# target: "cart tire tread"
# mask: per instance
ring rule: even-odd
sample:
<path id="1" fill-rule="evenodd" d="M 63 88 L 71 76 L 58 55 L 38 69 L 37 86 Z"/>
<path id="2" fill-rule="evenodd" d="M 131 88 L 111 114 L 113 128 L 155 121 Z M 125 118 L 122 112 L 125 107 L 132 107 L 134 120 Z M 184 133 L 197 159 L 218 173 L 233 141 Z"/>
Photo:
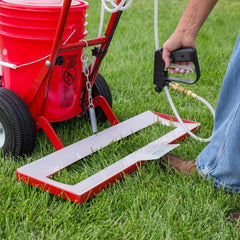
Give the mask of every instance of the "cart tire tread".
<path id="1" fill-rule="evenodd" d="M 7 132 L 7 141 L 4 145 L 2 149 L 5 154 L 11 152 L 15 157 L 31 153 L 33 151 L 35 144 L 35 128 L 33 119 L 31 114 L 28 108 L 25 103 L 17 94 L 10 90 L 5 88 L 0 88 L 0 114 L 1 120 L 5 125 Z"/>

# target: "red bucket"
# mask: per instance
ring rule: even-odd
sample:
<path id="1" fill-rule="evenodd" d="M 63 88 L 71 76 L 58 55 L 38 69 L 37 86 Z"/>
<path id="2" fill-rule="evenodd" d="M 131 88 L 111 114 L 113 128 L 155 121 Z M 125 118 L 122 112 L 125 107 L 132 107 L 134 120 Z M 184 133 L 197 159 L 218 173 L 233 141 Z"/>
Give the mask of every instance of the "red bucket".
<path id="1" fill-rule="evenodd" d="M 54 38 L 62 6 L 61 1 L 57 0 L 0 0 L 0 33 L 1 61 L 17 65 L 16 69 L 2 66 L 3 78 L 3 87 L 10 89 L 16 93 L 23 99 L 24 99 L 32 87 L 35 80 L 47 58 L 51 51 Z M 81 81 L 82 79 L 82 66 L 81 57 L 82 49 L 78 49 L 61 54 L 65 60 L 62 66 L 56 65 L 53 75 L 43 114 L 50 122 L 66 120 L 75 116 L 82 112 L 82 108 L 80 104 L 82 87 Z M 85 28 L 86 24 L 85 20 L 88 3 L 80 0 L 73 0 L 70 10 L 62 41 L 62 44 L 66 43 L 75 43 L 84 38 L 87 34 Z"/>

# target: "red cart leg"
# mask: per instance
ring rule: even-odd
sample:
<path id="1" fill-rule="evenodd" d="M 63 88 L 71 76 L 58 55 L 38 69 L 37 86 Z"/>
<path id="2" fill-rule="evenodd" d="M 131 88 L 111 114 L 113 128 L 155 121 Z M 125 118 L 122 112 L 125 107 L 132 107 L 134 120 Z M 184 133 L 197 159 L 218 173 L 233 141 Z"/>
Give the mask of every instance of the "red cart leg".
<path id="1" fill-rule="evenodd" d="M 111 125 L 115 125 L 119 123 L 118 119 L 117 118 L 112 110 L 110 106 L 104 97 L 99 95 L 99 96 L 94 97 L 93 101 L 94 105 L 95 108 L 99 106 L 101 107 L 104 113 L 108 119 L 110 121 Z"/>
<path id="2" fill-rule="evenodd" d="M 49 122 L 45 117 L 41 116 L 39 118 L 38 116 L 36 120 L 37 130 L 42 129 L 45 133 L 56 150 L 59 150 L 65 147 L 59 138 Z"/>

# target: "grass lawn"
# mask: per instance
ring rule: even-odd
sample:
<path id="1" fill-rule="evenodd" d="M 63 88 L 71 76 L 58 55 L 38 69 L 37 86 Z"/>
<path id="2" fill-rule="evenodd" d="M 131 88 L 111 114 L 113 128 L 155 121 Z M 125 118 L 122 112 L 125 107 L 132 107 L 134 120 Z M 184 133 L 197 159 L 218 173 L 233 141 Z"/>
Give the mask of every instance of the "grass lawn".
<path id="1" fill-rule="evenodd" d="M 145 239 L 239 239 L 240 233 L 240 224 L 227 221 L 227 217 L 230 211 L 240 211 L 240 197 L 236 194 L 230 194 L 215 188 L 212 183 L 200 178 L 177 174 L 173 174 L 169 169 L 165 172 L 160 168 L 159 161 L 153 161 L 146 164 L 138 172 L 134 172 L 88 201 L 80 205 L 65 200 L 16 180 L 15 172 L 17 168 L 55 151 L 44 133 L 38 132 L 35 152 L 29 157 L 15 161 L 11 157 L 0 158 L 0 239 Z M 154 55 L 153 0 L 135 0 L 131 8 L 124 12 L 113 39 L 112 43 L 99 71 L 104 77 L 110 86 L 113 98 L 113 109 L 120 122 L 150 109 L 167 114 L 173 114 L 164 92 L 157 94 L 152 83 L 153 73 Z M 240 2 L 236 0 L 221 0 L 217 5 L 205 23 L 197 38 L 197 47 L 202 76 L 198 83 L 187 88 L 208 100 L 215 108 L 221 85 L 239 28 L 240 16 Z M 157 125 L 128 138 L 112 144 L 80 162 L 60 172 L 53 177 L 67 183 L 75 183 L 114 162 L 167 132 L 167 128 Z M 198 134 L 202 137 L 210 137 L 213 122 L 211 114 L 206 107 L 192 99 L 170 90 L 171 95 L 182 118 L 201 122 L 202 128 Z M 159 5 L 159 33 L 160 47 L 173 31 L 186 5 L 187 0 L 160 0 Z M 65 146 L 91 135 L 90 125 L 82 118 L 77 118 L 57 124 L 56 129 Z M 172 152 L 186 159 L 195 159 L 206 145 L 189 138 Z M 89 0 L 87 39 L 95 38 L 97 34 L 100 11 L 100 0 Z M 98 127 L 101 130 L 111 126 L 107 123 Z"/>

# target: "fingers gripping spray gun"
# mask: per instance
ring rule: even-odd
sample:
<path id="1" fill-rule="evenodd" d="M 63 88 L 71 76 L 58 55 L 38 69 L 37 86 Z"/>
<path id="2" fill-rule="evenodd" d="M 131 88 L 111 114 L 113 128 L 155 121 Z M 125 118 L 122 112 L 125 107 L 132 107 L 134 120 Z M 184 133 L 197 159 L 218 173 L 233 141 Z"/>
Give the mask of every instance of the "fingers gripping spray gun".
<path id="1" fill-rule="evenodd" d="M 172 62 L 191 62 L 194 64 L 196 76 L 196 80 L 194 81 L 179 78 L 171 77 L 168 75 L 168 71 L 165 67 L 165 63 L 162 58 L 163 48 L 161 48 L 155 51 L 154 72 L 154 79 L 155 89 L 157 92 L 161 92 L 165 86 L 169 86 L 169 84 L 171 81 L 188 84 L 193 84 L 197 82 L 199 80 L 200 76 L 200 70 L 198 60 L 197 53 L 195 48 L 183 48 L 176 50 L 171 53 L 171 56 Z M 179 67 L 184 67 L 180 65 L 179 65 Z"/>
<path id="2" fill-rule="evenodd" d="M 154 72 L 154 77 L 153 81 L 155 86 L 155 90 L 160 93 L 164 88 L 173 111 L 178 120 L 181 124 L 183 128 L 187 131 L 190 136 L 197 140 L 205 142 L 209 142 L 212 138 L 203 139 L 198 137 L 190 131 L 184 124 L 175 107 L 173 103 L 170 95 L 166 87 L 169 86 L 175 90 L 197 99 L 206 105 L 212 113 L 213 117 L 215 116 L 215 112 L 212 106 L 204 99 L 190 91 L 182 87 L 178 84 L 171 82 L 177 82 L 187 84 L 192 84 L 196 83 L 199 79 L 201 74 L 200 75 L 200 70 L 198 60 L 197 53 L 195 48 L 183 48 L 175 50 L 171 54 L 171 62 L 192 62 L 194 65 L 194 70 L 196 74 L 196 80 L 188 80 L 169 76 L 168 71 L 165 67 L 165 63 L 162 58 L 163 49 L 161 48 L 155 51 Z M 184 68 L 182 65 L 177 65 L 177 67 Z"/>

